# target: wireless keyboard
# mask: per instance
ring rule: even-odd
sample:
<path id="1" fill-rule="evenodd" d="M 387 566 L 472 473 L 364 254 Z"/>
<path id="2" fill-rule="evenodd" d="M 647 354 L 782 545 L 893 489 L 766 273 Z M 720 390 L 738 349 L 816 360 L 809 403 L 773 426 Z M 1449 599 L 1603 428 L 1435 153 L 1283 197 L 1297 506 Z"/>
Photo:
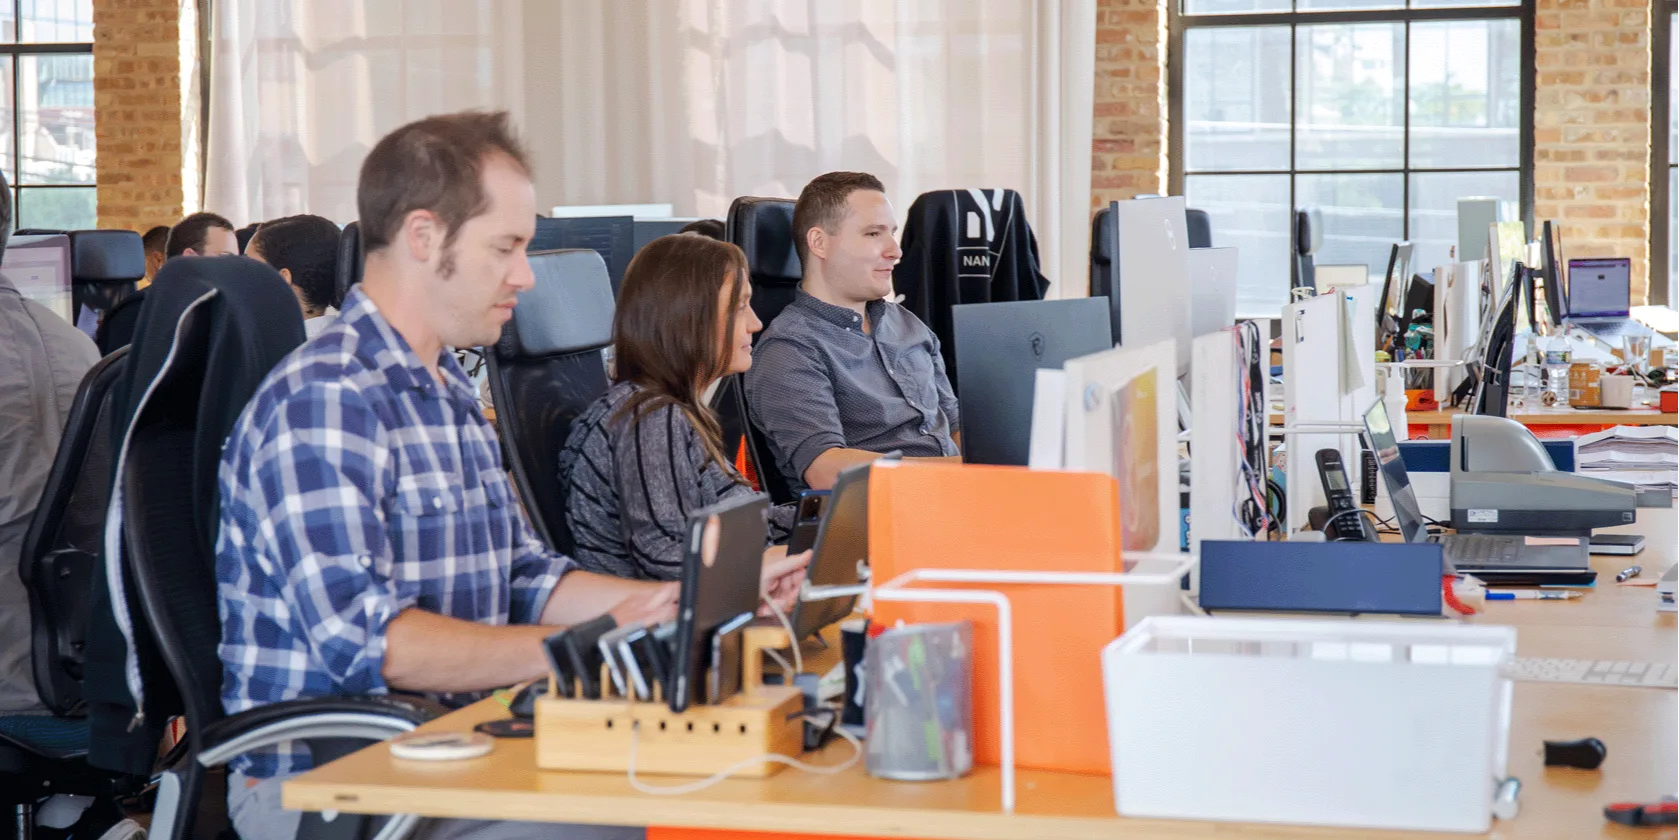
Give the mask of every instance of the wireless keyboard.
<path id="1" fill-rule="evenodd" d="M 1505 675 L 1517 681 L 1627 686 L 1674 689 L 1679 686 L 1679 669 L 1665 664 L 1638 662 L 1549 658 L 1518 658 L 1510 661 L 1504 670 Z"/>

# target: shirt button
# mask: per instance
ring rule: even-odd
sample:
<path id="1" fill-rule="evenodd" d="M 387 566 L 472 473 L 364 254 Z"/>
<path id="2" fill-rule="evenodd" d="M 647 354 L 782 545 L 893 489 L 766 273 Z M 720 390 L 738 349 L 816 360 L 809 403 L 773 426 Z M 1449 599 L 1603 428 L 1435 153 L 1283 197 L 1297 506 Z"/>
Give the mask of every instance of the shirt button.
<path id="1" fill-rule="evenodd" d="M 923 424 L 920 430 L 922 434 L 930 434 L 930 426 Z"/>
<path id="2" fill-rule="evenodd" d="M 357 557 L 357 560 L 360 566 L 365 569 L 370 569 L 372 565 L 372 560 L 370 556 L 364 554 Z"/>
<path id="3" fill-rule="evenodd" d="M 441 497 L 434 496 L 431 500 L 430 505 L 434 510 L 438 510 L 443 507 L 443 503 Z"/>

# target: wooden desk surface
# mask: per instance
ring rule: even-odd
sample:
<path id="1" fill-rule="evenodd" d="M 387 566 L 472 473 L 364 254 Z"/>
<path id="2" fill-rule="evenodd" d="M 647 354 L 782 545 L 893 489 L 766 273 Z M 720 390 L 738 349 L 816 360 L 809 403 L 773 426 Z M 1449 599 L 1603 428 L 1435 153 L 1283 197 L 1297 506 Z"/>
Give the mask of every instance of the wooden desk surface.
<path id="1" fill-rule="evenodd" d="M 935 783 L 896 783 L 873 779 L 859 765 L 838 776 L 817 776 L 788 769 L 764 781 L 730 780 L 686 796 L 648 796 L 633 791 L 623 775 L 540 771 L 534 767 L 533 741 L 502 740 L 490 756 L 465 762 L 431 764 L 393 760 L 384 745 L 376 745 L 285 783 L 284 802 L 288 808 L 369 813 L 411 812 L 429 816 L 537 820 L 885 837 L 956 838 L 1127 838 L 1131 840 L 1186 840 L 1190 838 L 1341 838 L 1345 840 L 1423 840 L 1440 834 L 1132 819 L 1116 817 L 1108 778 L 1022 770 L 1016 814 L 1000 813 L 998 771 L 981 767 L 965 779 Z M 1675 838 L 1674 830 L 1635 830 L 1609 824 L 1600 816 L 1603 805 L 1616 800 L 1652 801 L 1679 788 L 1676 772 L 1676 691 L 1518 682 L 1515 687 L 1509 772 L 1523 781 L 1520 818 L 1495 825 L 1490 837 L 1500 840 L 1578 840 L 1582 838 Z M 1493 602 L 1471 621 L 1517 626 L 1519 655 L 1676 662 L 1675 615 L 1656 612 L 1653 588 L 1614 586 L 1613 574 L 1636 561 L 1653 577 L 1675 561 L 1678 535 L 1674 510 L 1641 510 L 1639 524 L 1620 529 L 1647 535 L 1647 548 L 1637 557 L 1594 557 L 1601 586 L 1575 602 Z M 1608 746 L 1608 761 L 1596 772 L 1542 767 L 1541 740 L 1598 737 Z M 506 712 L 487 700 L 428 724 L 430 729 L 459 730 Z M 816 763 L 838 764 L 850 754 L 849 744 L 836 743 L 812 760 Z"/>

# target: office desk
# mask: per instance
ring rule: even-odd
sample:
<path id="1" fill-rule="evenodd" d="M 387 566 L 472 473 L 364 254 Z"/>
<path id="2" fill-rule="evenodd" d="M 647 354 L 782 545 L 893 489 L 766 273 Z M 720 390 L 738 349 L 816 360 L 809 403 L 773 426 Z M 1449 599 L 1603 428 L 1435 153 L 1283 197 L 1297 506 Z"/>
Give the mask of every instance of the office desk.
<path id="1" fill-rule="evenodd" d="M 287 782 L 283 798 L 287 808 L 368 813 L 412 812 L 430 816 L 661 825 L 738 831 L 837 833 L 867 837 L 1178 840 L 1197 838 L 1337 838 L 1341 840 L 1423 840 L 1440 834 L 1128 819 L 1116 817 L 1108 778 L 1021 770 L 1016 814 L 1000 813 L 998 772 L 980 767 L 966 779 L 936 783 L 893 783 L 870 778 L 859 765 L 838 776 L 819 776 L 788 770 L 762 781 L 730 780 L 698 793 L 674 797 L 637 794 L 622 775 L 539 771 L 534 766 L 532 741 L 501 741 L 487 757 L 464 762 L 429 764 L 397 761 L 379 744 Z M 1490 836 L 1499 840 L 1579 840 L 1583 838 L 1675 838 L 1674 830 L 1633 830 L 1605 823 L 1600 809 L 1613 800 L 1651 801 L 1676 790 L 1676 692 L 1667 690 L 1517 683 L 1508 771 L 1523 781 L 1521 817 L 1495 826 Z M 1471 620 L 1517 626 L 1519 655 L 1676 662 L 1674 615 L 1656 612 L 1653 588 L 1615 587 L 1612 574 L 1636 560 L 1653 576 L 1675 560 L 1675 511 L 1640 511 L 1641 523 L 1622 529 L 1647 535 L 1647 550 L 1635 558 L 1595 557 L 1593 562 L 1605 584 L 1574 602 L 1499 602 Z M 1542 768 L 1541 740 L 1598 737 L 1608 746 L 1608 760 L 1598 772 Z M 427 728 L 455 731 L 506 713 L 488 700 L 432 722 Z M 837 742 L 813 759 L 814 763 L 838 764 L 850 754 L 850 745 Z"/>
<path id="2" fill-rule="evenodd" d="M 1618 425 L 1640 426 L 1651 425 L 1679 426 L 1679 414 L 1659 411 L 1653 408 L 1635 408 L 1623 410 L 1581 409 L 1533 405 L 1509 409 L 1508 417 L 1526 426 L 1535 427 L 1576 426 L 1591 427 L 1587 432 Z M 1419 425 L 1427 427 L 1426 436 L 1431 439 L 1450 439 L 1451 417 L 1462 412 L 1460 408 L 1433 411 L 1407 411 L 1407 420 L 1414 433 Z M 1546 437 L 1544 428 L 1534 428 L 1536 436 Z"/>

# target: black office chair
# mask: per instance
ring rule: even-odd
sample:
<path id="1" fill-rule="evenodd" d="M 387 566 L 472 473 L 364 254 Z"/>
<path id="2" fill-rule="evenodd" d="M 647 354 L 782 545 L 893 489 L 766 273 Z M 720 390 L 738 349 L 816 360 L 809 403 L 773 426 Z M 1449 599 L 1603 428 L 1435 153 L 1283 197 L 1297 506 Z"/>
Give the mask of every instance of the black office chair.
<path id="1" fill-rule="evenodd" d="M 802 279 L 802 266 L 793 240 L 792 219 L 795 201 L 788 199 L 753 197 L 736 198 L 730 207 L 725 226 L 726 240 L 740 247 L 746 256 L 753 287 L 752 306 L 766 327 L 795 298 L 798 286 Z"/>
<path id="2" fill-rule="evenodd" d="M 566 522 L 565 497 L 558 478 L 559 457 L 575 419 L 609 388 L 602 350 L 611 343 L 615 306 L 609 275 L 602 256 L 593 250 L 571 249 L 535 253 L 529 259 L 537 283 L 523 296 L 488 359 L 488 373 L 497 424 L 509 468 L 534 528 L 551 548 L 570 554 L 574 548 Z"/>
<path id="3" fill-rule="evenodd" d="M 733 201 L 725 223 L 726 240 L 742 248 L 746 256 L 753 287 L 752 307 L 766 328 L 796 296 L 803 272 L 792 232 L 793 199 L 742 197 Z M 739 399 L 713 400 L 712 404 L 725 428 L 739 428 L 745 439 L 762 488 L 777 505 L 797 500 L 789 481 L 782 476 L 766 436 L 748 421 L 743 383 L 736 382 Z"/>
<path id="4" fill-rule="evenodd" d="M 341 309 L 345 297 L 352 286 L 360 282 L 362 278 L 365 260 L 359 228 L 359 221 L 352 221 L 343 228 L 340 236 L 335 275 L 335 284 L 333 306 Z"/>
<path id="5" fill-rule="evenodd" d="M 137 788 L 142 780 L 91 768 L 85 763 L 89 733 L 82 693 L 83 666 L 93 565 L 103 557 L 104 516 L 110 487 L 110 389 L 124 369 L 125 348 L 98 362 L 82 377 L 39 502 L 30 520 L 19 555 L 19 573 L 30 602 L 33 678 L 39 698 L 52 715 L 16 715 L 0 717 L 0 802 L 15 809 L 16 840 L 29 840 L 34 822 L 33 804 L 53 793 L 94 796 L 95 804 L 112 824 L 121 818 L 113 797 Z"/>
<path id="6" fill-rule="evenodd" d="M 72 282 L 76 303 L 102 313 L 108 312 L 128 297 L 136 293 L 135 284 L 146 276 L 146 261 L 143 240 L 137 232 L 126 230 L 80 230 L 70 232 Z"/>
<path id="7" fill-rule="evenodd" d="M 142 708 L 184 713 L 187 745 L 178 762 L 162 771 L 150 836 L 172 840 L 193 837 L 208 770 L 251 750 L 290 741 L 305 743 L 317 763 L 324 763 L 373 742 L 407 731 L 437 713 L 433 705 L 396 697 L 329 697 L 277 703 L 227 717 L 221 702 L 223 667 L 217 651 L 221 637 L 214 550 L 217 497 L 214 489 L 222 442 L 268 369 L 304 339 L 301 317 L 290 289 L 273 270 L 252 260 L 173 260 L 157 275 L 151 305 L 145 307 L 121 392 L 133 405 L 116 404 L 118 424 L 125 432 L 117 452 L 126 583 L 139 595 L 131 605 L 133 633 L 149 635 L 168 673 L 141 671 Z M 305 813 L 298 837 L 353 837 L 360 819 L 341 814 L 332 824 Z M 389 817 L 406 829 L 414 817 Z M 273 318 L 293 318 L 295 323 L 274 325 Z"/>
<path id="8" fill-rule="evenodd" d="M 751 473 L 763 488 L 768 481 L 774 483 L 781 495 L 791 495 L 791 491 L 771 461 L 768 473 L 760 459 L 757 442 L 764 436 L 750 429 L 745 396 L 744 374 L 733 374 L 722 378 L 713 394 L 709 406 L 719 420 L 721 442 L 723 451 L 732 455 L 744 454 Z"/>
<path id="9" fill-rule="evenodd" d="M 1296 210 L 1293 231 L 1293 287 L 1303 287 L 1315 290 L 1315 254 L 1322 250 L 1324 242 L 1324 231 L 1321 212 L 1317 207 L 1306 207 Z"/>
<path id="10" fill-rule="evenodd" d="M 74 295 L 79 311 L 84 306 L 102 315 L 95 340 L 102 354 L 107 355 L 128 343 L 143 295 L 135 286 L 146 275 L 146 258 L 143 241 L 137 232 L 125 230 L 84 230 L 69 233 L 72 259 L 71 266 Z"/>
<path id="11" fill-rule="evenodd" d="M 1189 248 L 1213 248 L 1210 215 L 1207 211 L 1193 208 L 1186 208 L 1186 227 Z"/>

